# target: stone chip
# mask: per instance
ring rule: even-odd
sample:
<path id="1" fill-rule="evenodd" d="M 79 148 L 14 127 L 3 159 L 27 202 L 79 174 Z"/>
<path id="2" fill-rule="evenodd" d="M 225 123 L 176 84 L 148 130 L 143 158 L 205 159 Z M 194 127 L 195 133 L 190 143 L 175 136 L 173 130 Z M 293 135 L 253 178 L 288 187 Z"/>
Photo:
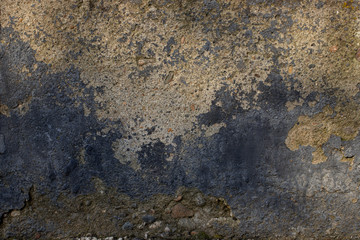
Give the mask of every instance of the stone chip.
<path id="1" fill-rule="evenodd" d="M 194 213 L 191 209 L 189 209 L 182 204 L 180 203 L 178 203 L 172 208 L 171 215 L 174 218 L 182 218 L 191 217 L 195 214 Z"/>

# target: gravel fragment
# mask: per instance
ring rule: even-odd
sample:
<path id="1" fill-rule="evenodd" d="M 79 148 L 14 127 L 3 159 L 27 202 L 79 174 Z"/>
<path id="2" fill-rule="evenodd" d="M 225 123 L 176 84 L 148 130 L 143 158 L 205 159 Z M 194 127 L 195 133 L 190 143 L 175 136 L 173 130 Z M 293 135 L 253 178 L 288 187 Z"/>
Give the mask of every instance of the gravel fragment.
<path id="1" fill-rule="evenodd" d="M 360 48 L 359 48 L 356 54 L 356 60 L 359 61 L 360 61 Z"/>
<path id="2" fill-rule="evenodd" d="M 170 71 L 166 77 L 164 82 L 166 83 L 164 84 L 167 84 L 171 82 L 173 80 L 174 76 L 174 72 L 172 71 Z"/>
<path id="3" fill-rule="evenodd" d="M 191 217 L 195 214 L 194 213 L 191 209 L 189 209 L 182 204 L 180 203 L 179 203 L 173 207 L 172 210 L 171 216 L 174 218 L 180 218 Z"/>
<path id="4" fill-rule="evenodd" d="M 152 215 L 146 215 L 142 217 L 142 220 L 146 223 L 151 223 L 155 222 L 156 218 Z"/>
<path id="5" fill-rule="evenodd" d="M 126 222 L 122 227 L 123 230 L 132 230 L 133 228 L 133 224 L 130 222 Z"/>
<path id="6" fill-rule="evenodd" d="M 160 227 L 162 223 L 161 221 L 157 221 L 155 222 L 149 226 L 149 229 L 155 229 Z"/>
<path id="7" fill-rule="evenodd" d="M 330 52 L 335 53 L 338 49 L 338 48 L 335 44 L 333 47 L 332 45 L 329 49 Z"/>
<path id="8" fill-rule="evenodd" d="M 311 64 L 308 66 L 310 69 L 315 68 L 316 65 L 315 64 Z"/>
<path id="9" fill-rule="evenodd" d="M 203 194 L 198 193 L 197 195 L 196 193 L 195 200 L 196 205 L 200 207 L 205 205 L 206 202 L 202 195 Z"/>

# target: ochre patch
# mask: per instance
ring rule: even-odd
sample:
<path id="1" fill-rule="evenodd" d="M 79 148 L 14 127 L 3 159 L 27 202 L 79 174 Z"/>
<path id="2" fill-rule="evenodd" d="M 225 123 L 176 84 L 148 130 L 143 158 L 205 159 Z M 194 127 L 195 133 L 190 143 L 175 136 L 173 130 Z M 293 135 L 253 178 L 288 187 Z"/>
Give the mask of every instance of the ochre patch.
<path id="1" fill-rule="evenodd" d="M 194 10 L 203 8 L 203 1 L 175 1 L 167 3 L 166 11 L 162 11 L 164 5 L 151 1 L 39 1 L 3 0 L 0 18 L 3 28 L 10 27 L 19 34 L 20 39 L 29 44 L 34 51 L 36 60 L 50 65 L 53 72 L 65 71 L 72 65 L 81 72 L 80 78 L 88 88 L 99 89 L 94 94 L 95 102 L 100 106 L 95 109 L 96 117 L 102 121 L 122 121 L 127 140 L 121 139 L 113 144 L 117 155 L 132 159 L 143 145 L 158 140 L 166 144 L 173 144 L 174 137 L 179 135 L 200 136 L 199 128 L 193 129 L 199 115 L 208 112 L 217 92 L 225 86 L 244 110 L 259 109 L 258 97 L 261 93 L 258 89 L 258 84 L 271 85 L 265 80 L 274 67 L 283 77 L 286 88 L 298 91 L 300 95 L 299 99 L 292 100 L 286 105 L 290 111 L 304 103 L 307 96 L 313 92 L 323 92 L 327 89 L 340 89 L 334 94 L 341 95 L 344 91 L 349 96 L 354 96 L 358 91 L 357 85 L 360 67 L 355 57 L 359 42 L 359 23 L 354 20 L 336 17 L 336 25 L 332 23 L 334 16 L 348 16 L 348 8 L 342 8 L 341 3 L 335 2 L 324 8 L 317 8 L 313 3 L 302 6 L 309 14 L 305 15 L 294 6 L 284 7 L 282 17 L 275 15 L 266 21 L 262 17 L 273 11 L 270 5 L 258 4 L 248 5 L 249 21 L 245 25 L 237 15 L 244 10 L 247 1 L 229 1 L 229 6 L 220 13 L 226 21 L 213 22 L 212 26 L 218 26 L 224 32 L 218 35 L 215 31 L 204 31 L 204 26 L 195 24 L 190 16 Z M 283 30 L 276 36 L 272 34 L 262 34 L 272 32 L 272 23 Z M 211 15 L 205 14 L 203 22 L 212 21 Z M 330 46 L 338 46 L 337 52 L 329 52 Z M 85 94 L 82 90 L 74 89 L 80 97 Z M 232 32 L 230 25 L 237 26 L 237 30 Z M 353 9 L 353 15 L 358 16 L 358 10 Z M 206 132 L 214 132 L 211 126 Z M 85 106 L 85 115 L 90 114 Z M 287 81 L 291 77 L 298 81 Z M 150 134 L 147 129 L 155 129 Z M 29 70 L 23 67 L 24 73 Z"/>
<path id="2" fill-rule="evenodd" d="M 2 114 L 6 116 L 10 116 L 8 107 L 5 105 L 0 104 L 0 114 Z"/>
<path id="3" fill-rule="evenodd" d="M 297 123 L 295 125 L 289 132 L 288 136 L 285 142 L 288 148 L 293 151 L 298 150 L 300 146 L 311 146 L 317 149 L 313 153 L 313 158 L 312 162 L 316 164 L 327 161 L 327 158 L 324 154 L 322 147 L 329 139 L 331 135 L 335 135 L 341 137 L 342 140 L 352 140 L 357 136 L 360 125 L 360 122 L 359 107 L 355 102 L 351 102 L 346 105 L 339 104 L 333 109 L 328 106 L 324 107 L 323 111 L 312 117 L 306 116 L 300 116 Z"/>

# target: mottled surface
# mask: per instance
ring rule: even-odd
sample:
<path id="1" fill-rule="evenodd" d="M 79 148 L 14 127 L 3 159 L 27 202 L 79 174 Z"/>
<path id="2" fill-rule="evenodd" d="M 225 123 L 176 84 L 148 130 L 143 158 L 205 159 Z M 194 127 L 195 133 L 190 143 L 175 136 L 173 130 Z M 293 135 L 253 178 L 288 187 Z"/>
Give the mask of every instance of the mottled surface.
<path id="1" fill-rule="evenodd" d="M 360 64 L 358 51 L 360 44 L 359 1 L 224 1 L 208 0 L 200 1 L 142 0 L 123 1 L 101 0 L 39 1 L 1 0 L 0 73 L 0 231 L 2 238 L 70 238 L 91 235 L 100 237 L 113 236 L 204 239 L 209 238 L 356 238 L 360 235 L 359 175 L 360 139 L 359 135 L 360 119 Z"/>

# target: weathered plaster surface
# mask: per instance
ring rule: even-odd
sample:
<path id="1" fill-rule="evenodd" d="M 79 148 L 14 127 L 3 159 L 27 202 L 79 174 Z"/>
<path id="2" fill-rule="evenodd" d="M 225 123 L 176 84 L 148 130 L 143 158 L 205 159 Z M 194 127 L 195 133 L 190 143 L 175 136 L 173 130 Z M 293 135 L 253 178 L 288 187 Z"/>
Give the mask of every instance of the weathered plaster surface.
<path id="1" fill-rule="evenodd" d="M 150 1 L 73 0 L 67 1 L 43 0 L 2 0 L 0 20 L 0 215 L 3 221 L 0 227 L 3 238 L 20 237 L 28 238 L 37 237 L 52 238 L 75 237 L 89 232 L 98 236 L 123 235 L 143 237 L 146 232 L 156 238 L 186 237 L 184 232 L 201 231 L 213 238 L 235 237 L 286 238 L 354 237 L 359 235 L 359 156 L 360 152 L 359 125 L 360 27 L 358 17 L 360 12 L 358 1 L 191 1 Z M 180 201 L 193 215 L 177 219 L 172 210 Z M 155 226 L 141 222 L 145 213 L 154 215 L 160 223 Z M 133 230 L 123 226 L 128 222 L 134 225 Z M 184 197 L 174 200 L 175 193 Z M 166 226 L 176 230 L 165 231 Z"/>

